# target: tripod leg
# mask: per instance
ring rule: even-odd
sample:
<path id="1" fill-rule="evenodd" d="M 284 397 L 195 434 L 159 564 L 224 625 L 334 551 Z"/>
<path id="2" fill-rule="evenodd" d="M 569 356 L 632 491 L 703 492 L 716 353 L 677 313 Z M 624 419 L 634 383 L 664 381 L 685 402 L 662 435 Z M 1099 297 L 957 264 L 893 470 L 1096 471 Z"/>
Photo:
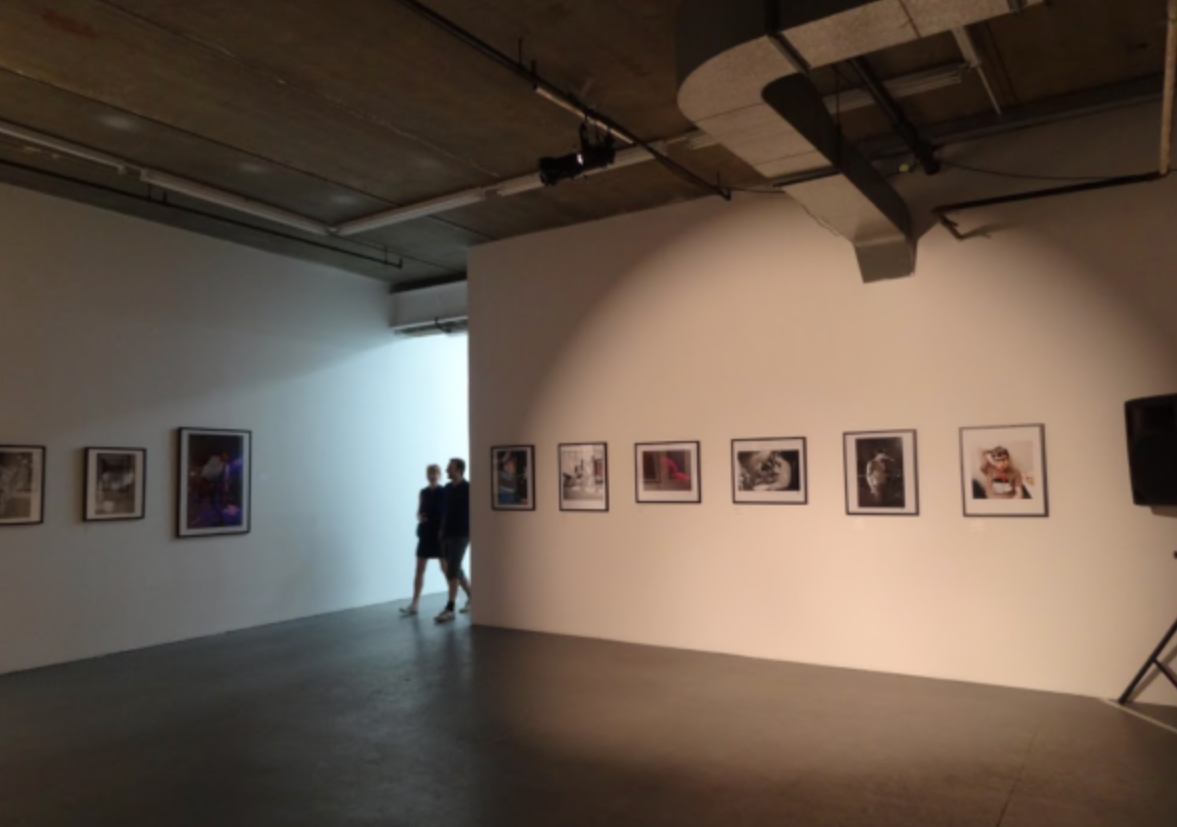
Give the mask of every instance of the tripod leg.
<path id="1" fill-rule="evenodd" d="M 1177 634 L 1177 620 L 1146 661 L 1132 682 L 1120 697 L 1118 703 L 1122 705 L 1127 703 L 1149 670 L 1154 665 L 1161 666 L 1159 659 L 1171 641 Z M 1168 670 L 1162 669 L 1171 680 Z"/>

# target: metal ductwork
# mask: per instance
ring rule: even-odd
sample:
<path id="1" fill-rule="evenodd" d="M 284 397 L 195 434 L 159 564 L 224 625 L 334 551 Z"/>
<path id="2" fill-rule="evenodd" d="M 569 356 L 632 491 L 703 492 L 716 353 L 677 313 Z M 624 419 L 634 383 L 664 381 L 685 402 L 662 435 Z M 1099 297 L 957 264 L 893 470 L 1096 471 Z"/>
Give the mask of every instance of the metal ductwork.
<path id="1" fill-rule="evenodd" d="M 770 179 L 833 166 L 840 174 L 783 187 L 815 216 L 854 244 L 864 282 L 907 276 L 914 271 L 915 249 L 909 212 L 903 200 L 860 152 L 845 142 L 821 98 L 806 75 L 810 69 L 839 62 L 943 32 L 951 31 L 1014 11 L 1043 0 L 723 0 L 686 0 L 681 11 L 678 34 L 680 110 L 695 124 Z"/>

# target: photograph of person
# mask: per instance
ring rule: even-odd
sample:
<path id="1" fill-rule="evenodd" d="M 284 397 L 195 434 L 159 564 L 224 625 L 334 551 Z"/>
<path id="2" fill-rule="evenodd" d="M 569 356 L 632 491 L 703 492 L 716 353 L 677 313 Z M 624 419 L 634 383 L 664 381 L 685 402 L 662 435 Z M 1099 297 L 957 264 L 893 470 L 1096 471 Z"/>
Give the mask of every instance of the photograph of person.
<path id="1" fill-rule="evenodd" d="M 900 515 L 914 516 L 918 513 L 918 484 L 916 470 L 916 435 L 914 430 L 899 431 L 857 432 L 844 434 L 845 450 L 847 501 L 847 511 L 851 514 Z"/>
<path id="2" fill-rule="evenodd" d="M 1039 425 L 974 427 L 961 429 L 962 490 L 965 516 L 1047 516 L 1045 472 L 1044 426 Z"/>
<path id="3" fill-rule="evenodd" d="M 197 536 L 211 534 L 245 533 L 249 531 L 249 470 L 251 434 L 247 431 L 229 431 L 194 429 L 181 429 L 181 493 L 179 523 L 179 536 Z"/>
<path id="4" fill-rule="evenodd" d="M 23 525 L 41 523 L 43 518 L 43 481 L 44 449 L 39 447 L 0 446 L 0 525 Z"/>
<path id="5" fill-rule="evenodd" d="M 492 506 L 497 510 L 534 510 L 534 486 L 532 476 L 532 471 L 534 464 L 534 446 L 501 446 L 492 448 Z"/>
<path id="6" fill-rule="evenodd" d="M 86 452 L 83 520 L 88 521 L 113 521 L 139 519 L 145 515 L 145 493 L 146 451 L 142 449 L 88 448 Z"/>

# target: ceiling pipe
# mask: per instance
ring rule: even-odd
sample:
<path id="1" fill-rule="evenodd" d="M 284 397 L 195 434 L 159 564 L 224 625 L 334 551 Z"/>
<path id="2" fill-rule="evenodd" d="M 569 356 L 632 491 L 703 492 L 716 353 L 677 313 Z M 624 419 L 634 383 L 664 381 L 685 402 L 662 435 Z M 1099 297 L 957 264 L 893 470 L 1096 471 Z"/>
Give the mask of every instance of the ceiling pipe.
<path id="1" fill-rule="evenodd" d="M 967 240 L 971 235 L 960 232 L 958 224 L 950 218 L 949 214 L 983 207 L 1151 182 L 1165 178 L 1171 170 L 1171 152 L 1172 120 L 1175 86 L 1177 74 L 1177 0 L 1167 0 L 1167 28 L 1159 158 L 1157 171 L 1141 174 L 1118 176 L 1069 185 L 1035 190 L 939 206 L 932 210 L 941 225 L 957 240 Z"/>
<path id="2" fill-rule="evenodd" d="M 580 105 L 572 103 L 541 85 L 535 85 L 535 92 L 542 98 L 593 126 L 597 131 L 605 132 L 617 140 L 628 145 L 633 145 L 634 141 L 626 134 L 615 130 L 607 124 L 598 119 L 593 112 Z"/>
<path id="3" fill-rule="evenodd" d="M 930 144 L 921 136 L 916 128 L 907 118 L 903 110 L 890 94 L 883 83 L 863 57 L 851 58 L 848 62 L 862 81 L 865 88 L 891 122 L 894 129 L 907 143 L 927 175 L 933 175 L 940 171 L 940 162 L 936 158 Z"/>
<path id="4" fill-rule="evenodd" d="M 1164 88 L 1162 102 L 1162 115 L 1159 164 L 1159 174 L 1167 177 L 1171 168 L 1171 150 L 1173 109 L 1175 86 L 1175 75 L 1177 75 L 1177 0 L 1168 0 L 1167 9 L 1167 23 L 1166 52 L 1164 74 Z"/>
<path id="5" fill-rule="evenodd" d="M 142 183 L 208 203 L 270 221 L 315 235 L 326 236 L 330 234 L 330 228 L 324 223 L 243 197 L 185 179 L 152 170 L 145 169 L 140 172 L 139 178 Z"/>
<path id="6" fill-rule="evenodd" d="M 94 163 L 114 169 L 121 175 L 134 172 L 142 183 L 245 214 L 315 235 L 326 236 L 331 234 L 330 226 L 322 222 L 204 184 L 142 166 L 126 159 L 105 153 L 6 121 L 0 121 L 0 133 L 16 138 L 28 145 L 41 147 L 63 155 Z"/>
<path id="7" fill-rule="evenodd" d="M 996 113 L 1002 115 L 1002 109 L 991 86 L 980 57 L 977 51 L 971 35 L 968 29 L 964 27 L 953 28 L 952 33 L 957 45 L 969 68 L 976 70 L 985 90 Z"/>
<path id="8" fill-rule="evenodd" d="M 16 124 L 0 121 L 0 133 L 16 138 L 28 144 L 36 145 L 66 155 L 91 162 L 114 169 L 121 175 L 134 168 L 123 159 L 25 128 Z"/>
<path id="9" fill-rule="evenodd" d="M 488 194 L 488 188 L 474 188 L 464 191 L 439 197 L 415 204 L 407 205 L 345 222 L 330 229 L 331 233 L 344 237 L 363 233 L 383 227 L 403 223 L 447 211 L 471 205 L 485 200 Z"/>
<path id="10" fill-rule="evenodd" d="M 508 197 L 545 187 L 538 173 L 513 178 L 490 186 L 472 188 L 412 205 L 396 208 L 346 222 L 332 229 L 333 234 L 345 237 L 360 234 L 384 227 L 399 224 L 466 206 L 496 197 Z M 609 166 L 586 171 L 577 177 L 587 177 L 651 161 L 655 159 L 644 147 L 634 146 L 617 153 L 613 162 Z M 685 141 L 695 132 L 669 141 L 661 141 L 651 144 L 661 151 L 668 143 Z"/>

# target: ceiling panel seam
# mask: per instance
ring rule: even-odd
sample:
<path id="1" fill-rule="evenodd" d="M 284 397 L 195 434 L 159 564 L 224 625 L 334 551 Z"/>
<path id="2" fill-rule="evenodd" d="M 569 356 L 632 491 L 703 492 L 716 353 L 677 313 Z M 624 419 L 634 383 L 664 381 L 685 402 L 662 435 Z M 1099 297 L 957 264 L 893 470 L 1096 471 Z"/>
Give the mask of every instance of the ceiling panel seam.
<path id="1" fill-rule="evenodd" d="M 502 177 L 499 173 L 482 165 L 475 159 L 465 157 L 384 119 L 350 105 L 325 93 L 292 82 L 266 68 L 246 59 L 227 48 L 166 25 L 146 16 L 127 9 L 110 0 L 94 0 L 94 1 L 130 18 L 152 27 L 169 35 L 200 47 L 250 71 L 281 89 L 292 91 L 305 95 L 328 105 L 351 117 L 386 130 L 423 148 L 480 173 L 496 178 Z"/>

